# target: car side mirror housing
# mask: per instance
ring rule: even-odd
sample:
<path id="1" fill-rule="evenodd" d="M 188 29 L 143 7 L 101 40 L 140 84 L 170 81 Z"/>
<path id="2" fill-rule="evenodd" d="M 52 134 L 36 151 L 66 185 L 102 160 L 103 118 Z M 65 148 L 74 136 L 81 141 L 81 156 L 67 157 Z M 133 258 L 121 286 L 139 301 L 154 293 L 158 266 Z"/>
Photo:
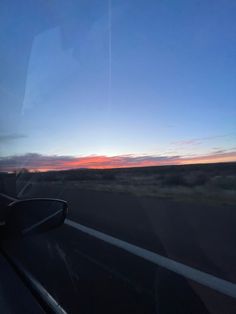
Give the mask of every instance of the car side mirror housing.
<path id="1" fill-rule="evenodd" d="M 5 234 L 7 237 L 18 237 L 32 234 L 41 233 L 50 230 L 59 226 L 63 224 L 67 214 L 68 210 L 67 202 L 58 199 L 42 198 L 36 198 L 34 199 L 30 199 L 15 201 L 9 204 L 7 210 L 5 220 Z"/>

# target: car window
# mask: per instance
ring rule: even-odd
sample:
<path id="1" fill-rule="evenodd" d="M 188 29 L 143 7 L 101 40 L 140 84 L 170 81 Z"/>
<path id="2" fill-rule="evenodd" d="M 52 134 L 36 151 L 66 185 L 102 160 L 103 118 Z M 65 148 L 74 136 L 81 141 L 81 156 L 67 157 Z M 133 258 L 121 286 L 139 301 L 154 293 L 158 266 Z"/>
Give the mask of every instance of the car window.
<path id="1" fill-rule="evenodd" d="M 70 210 L 63 226 L 42 234 L 15 240 L 5 246 L 8 254 L 17 259 L 48 291 L 68 313 L 194 313 L 236 313 L 236 307 L 236 233 L 235 229 L 236 179 L 236 152 L 235 61 L 236 1 L 168 1 L 66 0 L 4 1 L 0 5 L 1 46 L 0 57 L 0 86 L 1 104 L 0 129 L 0 197 L 10 196 L 16 199 L 41 198 L 54 198 L 66 200 Z"/>

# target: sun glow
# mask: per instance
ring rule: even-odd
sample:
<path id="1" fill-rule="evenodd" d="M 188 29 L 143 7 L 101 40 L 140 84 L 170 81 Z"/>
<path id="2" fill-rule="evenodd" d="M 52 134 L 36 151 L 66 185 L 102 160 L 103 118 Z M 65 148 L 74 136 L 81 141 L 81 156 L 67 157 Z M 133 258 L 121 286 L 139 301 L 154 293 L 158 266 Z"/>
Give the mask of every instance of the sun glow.
<path id="1" fill-rule="evenodd" d="M 160 156 L 152 155 L 129 155 L 107 156 L 103 155 L 101 156 L 95 155 L 78 157 L 70 156 L 62 156 L 54 155 L 52 156 L 36 154 L 30 154 L 19 156 L 0 157 L 0 167 L 1 171 L 15 171 L 20 168 L 26 168 L 31 171 L 37 171 L 44 172 L 52 170 L 61 170 L 82 168 L 95 169 L 103 169 L 122 168 L 139 167 L 173 165 L 195 164 L 208 163 L 231 162 L 236 161 L 236 152 L 223 152 L 221 153 L 204 155 L 194 156 L 168 156 L 158 155 Z"/>

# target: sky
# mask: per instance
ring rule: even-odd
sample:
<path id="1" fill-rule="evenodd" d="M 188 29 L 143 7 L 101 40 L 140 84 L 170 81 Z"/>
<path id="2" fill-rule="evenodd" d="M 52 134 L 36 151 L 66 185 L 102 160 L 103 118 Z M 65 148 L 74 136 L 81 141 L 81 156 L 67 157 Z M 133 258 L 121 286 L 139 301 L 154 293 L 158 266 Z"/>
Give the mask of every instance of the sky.
<path id="1" fill-rule="evenodd" d="M 236 161 L 236 1 L 201 0 L 195 1 L 145 0 L 97 0 L 91 1 L 60 0 L 12 1 L 2 0 L 0 6 L 0 38 L 2 45 L 0 56 L 0 96 L 1 104 L 0 127 L 0 170 L 9 171 L 23 167 L 35 170 L 82 168 L 103 168 L 232 161 Z"/>

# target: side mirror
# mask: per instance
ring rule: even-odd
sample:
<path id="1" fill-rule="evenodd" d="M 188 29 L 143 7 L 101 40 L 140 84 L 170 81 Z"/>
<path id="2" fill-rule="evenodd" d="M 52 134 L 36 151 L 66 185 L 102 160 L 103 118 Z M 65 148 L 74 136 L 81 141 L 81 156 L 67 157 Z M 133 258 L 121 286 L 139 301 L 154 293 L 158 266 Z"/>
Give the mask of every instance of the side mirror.
<path id="1" fill-rule="evenodd" d="M 12 237 L 21 236 L 38 233 L 44 232 L 57 227 L 63 224 L 67 214 L 68 209 L 66 201 L 55 199 L 37 198 L 39 199 L 31 199 L 16 201 L 8 205 L 5 221 L 5 235 L 8 237 Z"/>

